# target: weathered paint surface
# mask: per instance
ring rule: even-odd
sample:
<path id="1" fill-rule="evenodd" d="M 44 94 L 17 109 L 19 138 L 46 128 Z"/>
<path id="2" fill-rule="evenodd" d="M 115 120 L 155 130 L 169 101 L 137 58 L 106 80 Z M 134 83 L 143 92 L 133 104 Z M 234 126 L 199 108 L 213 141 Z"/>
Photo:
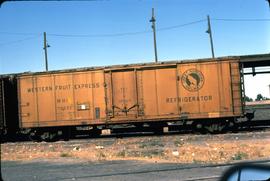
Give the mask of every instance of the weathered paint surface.
<path id="1" fill-rule="evenodd" d="M 179 95 L 178 99 L 180 107 L 182 114 L 185 114 L 189 117 L 215 117 L 224 116 L 228 114 L 232 114 L 233 110 L 231 97 L 232 97 L 230 70 L 230 65 L 228 62 L 214 63 L 210 63 L 196 64 L 190 64 L 178 65 L 178 74 L 180 75 L 179 86 Z"/>
<path id="2" fill-rule="evenodd" d="M 24 76 L 19 78 L 20 108 L 20 112 L 21 122 L 23 127 L 50 126 L 73 125 L 90 124 L 93 122 L 97 122 L 106 117 L 105 110 L 105 104 L 104 97 L 105 99 L 104 85 L 103 87 L 104 81 L 103 71 L 96 72 L 96 71 L 90 72 L 76 72 L 63 74 L 53 74 L 34 76 Z"/>
<path id="3" fill-rule="evenodd" d="M 187 63 L 156 65 L 146 67 L 142 66 L 123 68 L 77 72 L 45 74 L 41 75 L 26 75 L 19 77 L 19 96 L 20 120 L 23 127 L 52 126 L 75 125 L 98 124 L 142 121 L 212 118 L 240 116 L 242 112 L 239 65 L 236 60 L 229 61 L 213 61 L 198 63 Z"/>

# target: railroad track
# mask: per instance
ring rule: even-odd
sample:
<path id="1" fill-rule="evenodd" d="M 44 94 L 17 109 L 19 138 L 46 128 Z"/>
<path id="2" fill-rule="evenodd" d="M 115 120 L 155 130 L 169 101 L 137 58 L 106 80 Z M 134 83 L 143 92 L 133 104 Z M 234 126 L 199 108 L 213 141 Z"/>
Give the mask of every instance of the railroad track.
<path id="1" fill-rule="evenodd" d="M 215 140 L 215 139 L 219 139 L 221 136 L 225 140 L 251 139 L 259 137 L 270 137 L 270 128 L 266 129 L 255 129 L 254 128 L 252 132 L 249 130 L 253 128 L 242 128 L 242 129 L 236 132 L 229 132 L 221 134 L 203 134 L 191 132 L 185 131 L 187 132 L 176 133 L 178 132 L 172 132 L 160 135 L 161 134 L 145 133 L 114 133 L 110 135 L 102 135 L 89 138 L 89 136 L 87 136 L 81 135 L 83 136 L 73 138 L 68 141 L 58 141 L 53 143 L 56 144 L 61 144 L 73 147 L 91 143 L 96 144 L 100 141 L 103 142 L 109 142 L 107 143 L 113 142 L 117 139 L 121 139 L 142 138 L 147 138 L 151 139 L 152 138 L 154 139 L 158 137 L 172 137 L 176 136 L 180 138 L 191 137 L 194 139 L 197 139 L 203 141 L 209 139 L 209 138 Z M 38 144 L 50 144 L 50 142 L 35 142 L 28 140 L 23 140 L 11 143 L 12 144 L 20 145 L 21 144 L 23 145 L 34 146 Z"/>
<path id="2" fill-rule="evenodd" d="M 93 135 L 89 136 L 89 134 L 84 132 L 70 138 L 70 142 L 72 140 L 94 139 L 105 138 L 124 138 L 149 136 L 153 136 L 176 135 L 184 135 L 188 134 L 193 136 L 202 134 L 202 133 L 202 132 L 196 131 L 195 131 L 187 126 L 181 128 L 180 129 L 178 125 L 170 125 L 166 130 L 165 132 L 155 132 L 154 128 L 148 127 L 137 129 L 139 128 L 133 127 L 127 127 L 129 126 L 122 127 L 116 126 L 109 130 L 109 134 L 108 134 L 105 129 L 105 133 L 100 135 Z M 245 123 L 238 123 L 236 127 L 238 128 L 234 129 L 228 130 L 227 131 L 222 133 L 223 134 L 238 133 L 243 134 L 251 132 L 266 132 L 270 131 L 270 120 L 257 120 L 249 122 L 249 124 Z M 13 138 L 10 140 L 3 141 L 6 142 L 24 142 L 31 141 L 28 137 L 24 136 L 22 136 L 17 138 Z M 204 131 L 203 134 L 204 134 L 206 133 Z"/>

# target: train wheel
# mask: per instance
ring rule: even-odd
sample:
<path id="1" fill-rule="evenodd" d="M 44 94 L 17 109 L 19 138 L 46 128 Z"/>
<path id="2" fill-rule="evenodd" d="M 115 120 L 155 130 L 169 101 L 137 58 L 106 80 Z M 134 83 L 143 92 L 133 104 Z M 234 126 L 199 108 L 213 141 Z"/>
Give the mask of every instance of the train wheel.
<path id="1" fill-rule="evenodd" d="M 34 130 L 30 131 L 30 132 L 28 136 L 31 141 L 34 141 L 41 142 L 42 140 L 38 131 L 37 130 Z"/>
<path id="2" fill-rule="evenodd" d="M 57 131 L 45 131 L 47 132 L 43 132 L 40 136 L 43 141 L 50 142 L 57 141 L 58 139 L 58 135 Z"/>
<path id="3" fill-rule="evenodd" d="M 90 130 L 89 135 L 90 138 L 96 137 L 101 135 L 102 131 L 102 129 L 100 129 L 96 126 L 93 126 L 93 129 Z"/>
<path id="4" fill-rule="evenodd" d="M 229 126 L 229 122 L 227 120 L 223 120 L 223 121 L 212 122 L 205 125 L 204 126 L 203 128 L 208 132 L 214 134 L 220 133 L 224 133 Z"/>
<path id="5" fill-rule="evenodd" d="M 165 132 L 163 132 L 163 127 L 166 127 L 168 125 L 165 123 L 154 123 L 156 124 L 151 124 L 150 126 L 152 129 L 154 134 L 157 135 L 161 135 Z"/>
<path id="6" fill-rule="evenodd" d="M 67 127 L 68 128 L 65 128 L 61 131 L 63 132 L 62 136 L 64 141 L 69 141 L 69 140 L 71 137 L 71 128 Z"/>
<path id="7" fill-rule="evenodd" d="M 137 128 L 135 129 L 142 130 L 144 129 L 144 124 L 142 123 L 138 123 L 133 125 Z"/>
<path id="8" fill-rule="evenodd" d="M 1 129 L 0 132 L 0 143 L 2 143 L 6 141 L 7 133 L 6 129 Z"/>

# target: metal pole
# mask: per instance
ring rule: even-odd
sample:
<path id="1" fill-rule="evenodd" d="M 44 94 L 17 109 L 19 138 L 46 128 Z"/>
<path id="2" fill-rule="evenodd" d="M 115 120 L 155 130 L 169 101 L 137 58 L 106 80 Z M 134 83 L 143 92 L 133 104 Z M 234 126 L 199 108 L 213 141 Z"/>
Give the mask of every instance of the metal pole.
<path id="1" fill-rule="evenodd" d="M 268 85 L 269 87 L 269 99 L 270 97 L 270 84 Z"/>
<path id="2" fill-rule="evenodd" d="M 153 36 L 154 40 L 154 44 L 155 58 L 155 62 L 158 62 L 157 52 L 156 37 L 156 31 L 155 22 L 156 20 L 154 14 L 154 8 L 152 8 L 152 17 L 150 21 L 151 23 L 152 21 Z"/>
<path id="3" fill-rule="evenodd" d="M 48 64 L 47 51 L 47 46 L 48 48 L 46 37 L 46 32 L 44 32 L 44 47 L 43 47 L 45 55 L 45 66 L 47 72 L 48 70 Z"/>
<path id="4" fill-rule="evenodd" d="M 238 174 L 237 181 L 241 181 L 241 168 L 238 172 Z"/>
<path id="5" fill-rule="evenodd" d="M 215 58 L 214 51 L 213 41 L 212 37 L 212 33 L 210 19 L 209 15 L 207 15 L 208 25 L 208 30 L 205 32 L 209 34 L 211 47 L 212 57 L 213 58 Z"/>

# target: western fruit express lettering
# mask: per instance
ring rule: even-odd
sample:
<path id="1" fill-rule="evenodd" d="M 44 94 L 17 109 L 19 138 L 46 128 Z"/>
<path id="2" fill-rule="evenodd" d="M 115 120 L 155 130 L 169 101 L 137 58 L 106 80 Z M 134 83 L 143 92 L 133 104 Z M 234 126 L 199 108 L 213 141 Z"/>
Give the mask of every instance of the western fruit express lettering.
<path id="1" fill-rule="evenodd" d="M 84 89 L 90 89 L 99 88 L 101 84 L 99 83 L 90 83 L 88 84 L 78 84 L 70 85 L 72 84 L 63 85 L 47 86 L 43 86 L 37 87 L 27 88 L 27 92 L 29 93 L 40 92 L 55 91 L 70 90 L 75 89 L 73 90 Z"/>

